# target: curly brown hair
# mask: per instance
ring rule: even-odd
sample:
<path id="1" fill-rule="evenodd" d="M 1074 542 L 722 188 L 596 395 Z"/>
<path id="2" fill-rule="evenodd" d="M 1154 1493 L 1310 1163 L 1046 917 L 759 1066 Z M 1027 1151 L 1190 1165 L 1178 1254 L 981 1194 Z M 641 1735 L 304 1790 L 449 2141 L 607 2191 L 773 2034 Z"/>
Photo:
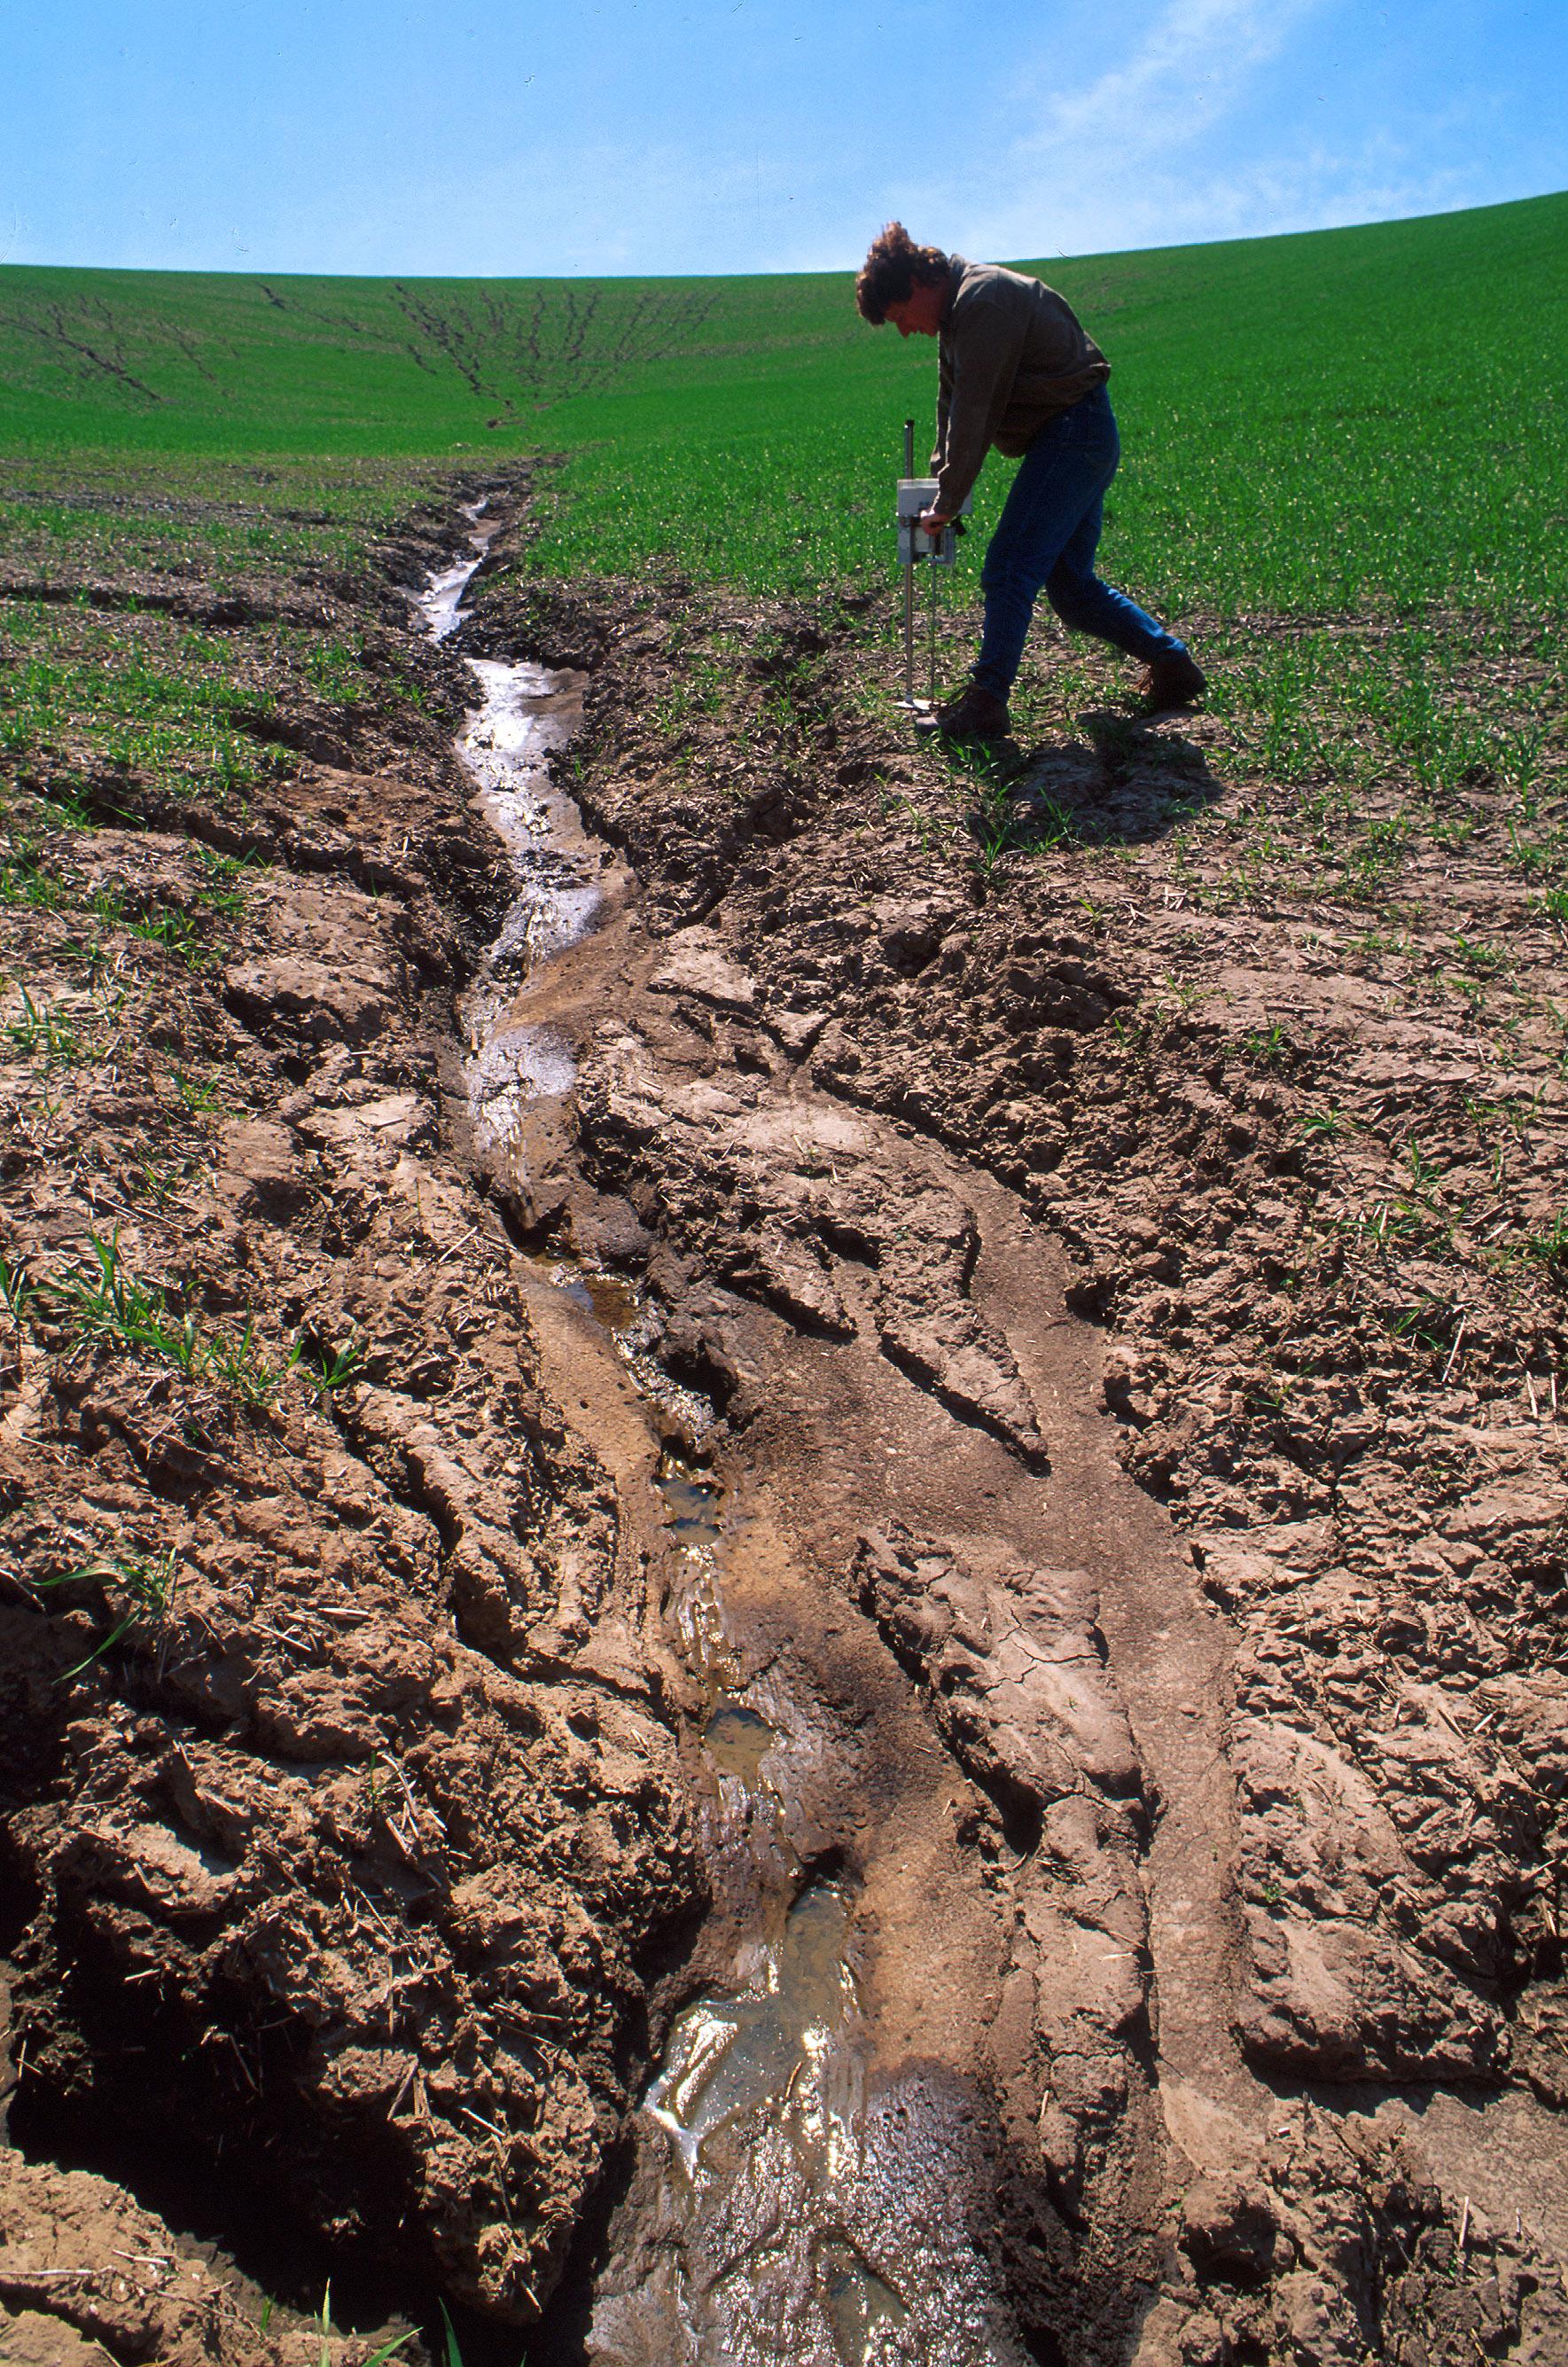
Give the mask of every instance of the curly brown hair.
<path id="1" fill-rule="evenodd" d="M 863 319 L 880 326 L 886 319 L 889 306 L 906 300 L 918 285 L 931 285 L 947 278 L 952 268 L 950 256 L 937 247 L 917 245 L 900 221 L 888 222 L 870 248 L 856 282 L 856 303 Z"/>

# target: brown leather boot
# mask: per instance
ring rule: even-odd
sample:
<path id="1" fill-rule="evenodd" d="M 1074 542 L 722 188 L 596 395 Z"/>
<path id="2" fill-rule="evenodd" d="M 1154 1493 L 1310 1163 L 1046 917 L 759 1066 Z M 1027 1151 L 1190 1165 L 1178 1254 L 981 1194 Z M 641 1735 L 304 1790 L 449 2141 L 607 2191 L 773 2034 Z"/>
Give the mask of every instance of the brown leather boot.
<path id="1" fill-rule="evenodd" d="M 1205 674 L 1190 655 L 1185 652 L 1157 659 L 1144 668 L 1139 678 L 1139 689 L 1149 709 L 1158 711 L 1190 705 L 1202 697 L 1207 685 Z"/>
<path id="2" fill-rule="evenodd" d="M 982 740 L 1006 736 L 1010 728 L 1009 703 L 973 681 L 959 695 L 944 703 L 922 727 L 953 740 Z"/>

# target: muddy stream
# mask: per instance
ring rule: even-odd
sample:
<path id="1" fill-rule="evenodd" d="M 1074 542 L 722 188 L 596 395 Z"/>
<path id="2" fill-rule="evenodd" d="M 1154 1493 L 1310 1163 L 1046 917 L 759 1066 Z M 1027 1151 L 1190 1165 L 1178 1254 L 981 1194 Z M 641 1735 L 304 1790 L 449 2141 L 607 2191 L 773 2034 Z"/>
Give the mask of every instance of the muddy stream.
<path id="1" fill-rule="evenodd" d="M 555 1244 L 531 1261 L 537 1284 L 585 1319 L 577 1337 L 615 1358 L 645 1403 L 653 1449 L 651 1518 L 668 1541 L 665 1623 L 702 1706 L 692 1726 L 699 1828 L 731 1964 L 677 2012 L 636 2115 L 633 2168 L 586 2293 L 562 2295 L 593 2360 L 623 2367 L 1010 2367 L 1022 2360 L 995 2271 L 971 2229 L 983 2207 L 970 2101 L 940 2063 L 881 2062 L 864 2004 L 855 1874 L 839 1849 L 820 1849 L 822 1788 L 832 1785 L 830 1722 L 738 1635 L 727 1594 L 734 1557 L 746 1549 L 729 1516 L 729 1481 L 707 1459 L 712 1408 L 660 1367 L 637 1286 Z M 578 1064 L 567 1032 L 527 1013 L 552 963 L 586 942 L 629 889 L 629 876 L 550 777 L 550 754 L 569 739 L 581 708 L 582 678 L 529 663 L 468 657 L 479 697 L 457 744 L 476 786 L 474 803 L 506 844 L 515 889 L 505 921 L 461 1007 L 467 1090 L 476 1148 L 502 1165 L 528 1119 L 569 1125 Z M 473 556 L 432 577 L 420 604 L 434 640 L 464 623 L 463 597 L 494 532 L 482 501 L 468 507 Z"/>

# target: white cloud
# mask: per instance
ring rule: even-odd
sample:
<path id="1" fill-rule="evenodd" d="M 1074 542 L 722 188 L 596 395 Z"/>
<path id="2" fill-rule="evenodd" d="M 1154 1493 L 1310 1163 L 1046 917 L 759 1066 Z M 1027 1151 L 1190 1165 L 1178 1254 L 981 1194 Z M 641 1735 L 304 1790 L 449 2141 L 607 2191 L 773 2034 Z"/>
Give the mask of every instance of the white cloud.
<path id="1" fill-rule="evenodd" d="M 1142 173 L 1134 178 L 1108 173 L 1064 201 L 1060 191 L 1048 187 L 969 219 L 976 224 L 959 243 L 964 251 L 982 255 L 1064 256 L 1261 236 L 1440 211 L 1480 201 L 1462 166 L 1418 162 L 1413 154 L 1337 151 L 1321 145 L 1234 170 L 1211 166 L 1201 173 Z"/>
<path id="2" fill-rule="evenodd" d="M 1242 237 L 1404 215 L 1484 201 L 1461 126 L 1471 110 L 1459 104 L 1449 126 L 1435 125 L 1428 108 L 1404 138 L 1382 124 L 1361 134 L 1344 122 L 1328 137 L 1320 103 L 1334 76 L 1325 40 L 1314 58 L 1289 61 L 1294 85 L 1281 101 L 1280 65 L 1293 38 L 1341 0 L 1168 0 L 1119 64 L 1074 88 L 1053 84 L 1043 63 L 1004 103 L 1009 123 L 1032 112 L 1031 129 L 986 145 L 983 171 L 897 188 L 894 206 L 918 231 L 977 255 L 1064 255 Z"/>
<path id="3" fill-rule="evenodd" d="M 1128 60 L 1078 92 L 1053 92 L 1046 102 L 1046 118 L 1040 133 L 1015 143 L 1020 157 L 1082 155 L 1091 143 L 1103 142 L 1145 154 L 1190 141 L 1206 131 L 1235 105 L 1253 71 L 1277 56 L 1298 23 L 1324 6 L 1326 0 L 1172 0 Z"/>

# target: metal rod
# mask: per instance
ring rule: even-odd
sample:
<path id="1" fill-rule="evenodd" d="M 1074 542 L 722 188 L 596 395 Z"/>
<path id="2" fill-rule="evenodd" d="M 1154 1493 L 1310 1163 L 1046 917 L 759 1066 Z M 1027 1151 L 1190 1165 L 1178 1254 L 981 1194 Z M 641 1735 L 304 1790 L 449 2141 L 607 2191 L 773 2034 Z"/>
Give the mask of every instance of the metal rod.
<path id="1" fill-rule="evenodd" d="M 907 703 L 911 708 L 915 702 L 914 678 L 915 581 L 914 549 L 916 536 L 915 522 L 910 520 L 908 529 L 911 562 L 904 571 L 904 615 L 906 695 Z M 907 481 L 913 478 L 915 421 L 911 418 L 906 420 L 904 430 L 904 475 Z"/>

